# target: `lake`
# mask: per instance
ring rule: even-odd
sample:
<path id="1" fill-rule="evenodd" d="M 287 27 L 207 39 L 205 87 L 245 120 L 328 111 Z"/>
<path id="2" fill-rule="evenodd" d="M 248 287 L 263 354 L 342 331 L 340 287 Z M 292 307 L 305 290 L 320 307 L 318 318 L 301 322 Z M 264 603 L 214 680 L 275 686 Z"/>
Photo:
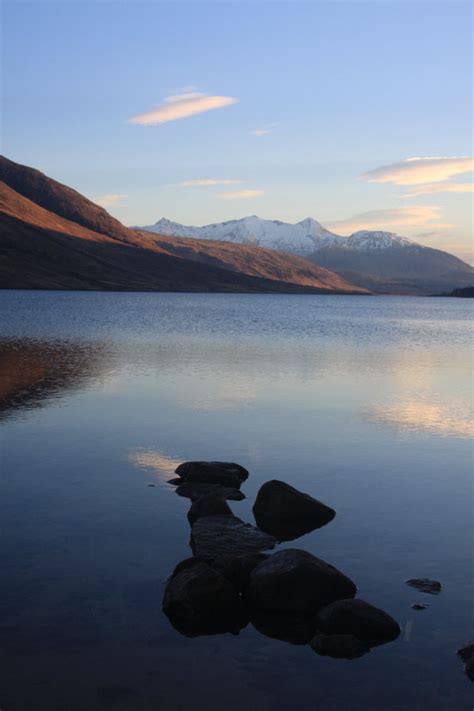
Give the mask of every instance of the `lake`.
<path id="1" fill-rule="evenodd" d="M 473 637 L 472 382 L 472 306 L 467 299 L 324 296 L 24 292 L 0 292 L 0 425 L 2 509 L 2 586 L 0 612 L 2 686 L 0 696 L 1 711 L 144 711 L 259 710 L 292 711 L 402 711 L 472 709 L 472 688 L 455 651 Z M 334 507 L 337 517 L 327 526 L 281 546 L 303 548 L 337 566 L 357 583 L 360 597 L 388 611 L 402 626 L 400 638 L 352 661 L 319 656 L 309 648 L 265 636 L 249 624 L 241 633 L 187 638 L 176 632 L 160 609 L 165 582 L 175 565 L 189 555 L 188 499 L 179 497 L 167 482 L 179 462 L 191 459 L 219 459 L 239 462 L 250 471 L 241 502 L 228 502 L 236 515 L 253 524 L 252 504 L 263 481 L 279 478 Z M 440 596 L 422 594 L 404 584 L 409 577 L 430 577 L 442 582 Z M 425 611 L 412 610 L 414 601 L 430 603 Z"/>

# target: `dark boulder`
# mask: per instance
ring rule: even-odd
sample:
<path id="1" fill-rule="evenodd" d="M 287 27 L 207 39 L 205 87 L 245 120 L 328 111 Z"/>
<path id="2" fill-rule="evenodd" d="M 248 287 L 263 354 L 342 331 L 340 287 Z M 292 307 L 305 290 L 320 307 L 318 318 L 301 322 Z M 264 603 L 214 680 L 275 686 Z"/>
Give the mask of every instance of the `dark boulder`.
<path id="1" fill-rule="evenodd" d="M 219 571 L 241 592 L 245 589 L 249 581 L 252 570 L 260 563 L 268 557 L 268 554 L 258 553 L 250 553 L 231 558 L 225 558 L 217 563 Z"/>
<path id="2" fill-rule="evenodd" d="M 192 526 L 200 517 L 218 515 L 228 516 L 232 516 L 233 514 L 230 508 L 224 499 L 214 494 L 210 494 L 194 500 L 187 515 L 188 520 Z"/>
<path id="3" fill-rule="evenodd" d="M 315 634 L 317 629 L 317 625 L 314 616 L 309 616 L 268 611 L 249 608 L 250 621 L 257 631 L 266 636 L 296 645 L 304 645 L 308 644 Z"/>
<path id="4" fill-rule="evenodd" d="M 468 677 L 471 681 L 474 681 L 474 655 L 472 655 L 465 663 L 465 672 Z"/>
<path id="5" fill-rule="evenodd" d="M 192 502 L 204 496 L 211 495 L 217 496 L 223 499 L 238 501 L 245 499 L 245 495 L 238 489 L 234 487 L 226 487 L 215 484 L 211 484 L 203 482 L 194 482 L 182 481 L 182 483 L 177 486 L 176 493 L 180 496 L 191 499 Z"/>
<path id="6" fill-rule="evenodd" d="M 182 634 L 189 637 L 208 634 L 216 634 L 228 632 L 237 633 L 249 622 L 241 597 L 229 581 L 219 573 L 203 562 L 195 560 L 193 565 L 190 561 L 185 561 L 180 570 L 175 570 L 166 587 L 163 602 L 163 610 L 173 626 Z"/>
<path id="7" fill-rule="evenodd" d="M 178 466 L 175 473 L 186 481 L 193 482 L 202 482 L 238 488 L 248 478 L 249 472 L 238 464 L 226 462 L 204 462 L 186 462 Z"/>
<path id="8" fill-rule="evenodd" d="M 319 629 L 326 634 L 350 634 L 373 645 L 388 642 L 397 638 L 401 631 L 398 623 L 389 615 L 385 612 L 360 599 L 349 599 L 336 601 L 318 611 L 317 620 Z"/>
<path id="9" fill-rule="evenodd" d="M 335 516 L 335 511 L 321 502 L 307 494 L 299 491 L 285 482 L 272 480 L 263 485 L 259 491 L 253 509 L 254 516 L 258 526 L 280 540 L 292 540 L 310 531 L 323 526 L 330 522 Z"/>
<path id="10" fill-rule="evenodd" d="M 464 662 L 465 660 L 465 662 L 470 658 L 474 656 L 474 642 L 469 642 L 457 651 L 457 655 L 459 655 Z"/>
<path id="11" fill-rule="evenodd" d="M 293 614 L 312 615 L 320 608 L 332 601 L 353 596 L 356 592 L 356 585 L 341 572 L 329 564 L 305 551 L 294 549 L 287 549 L 271 555 L 252 571 L 246 593 L 251 606 L 268 611 L 279 611 Z"/>
<path id="12" fill-rule="evenodd" d="M 329 656 L 335 658 L 353 659 L 362 656 L 371 650 L 367 644 L 351 634 L 335 634 L 329 635 L 317 634 L 310 642 L 311 648 L 321 656 Z"/>
<path id="13" fill-rule="evenodd" d="M 414 578 L 406 581 L 407 585 L 415 588 L 421 592 L 436 595 L 440 593 L 442 588 L 441 583 L 427 578 Z"/>
<path id="14" fill-rule="evenodd" d="M 194 555 L 210 561 L 222 560 L 232 558 L 249 553 L 254 553 L 273 548 L 276 542 L 274 538 L 236 517 L 228 516 L 208 516 L 198 519 L 192 527 L 190 544 Z"/>

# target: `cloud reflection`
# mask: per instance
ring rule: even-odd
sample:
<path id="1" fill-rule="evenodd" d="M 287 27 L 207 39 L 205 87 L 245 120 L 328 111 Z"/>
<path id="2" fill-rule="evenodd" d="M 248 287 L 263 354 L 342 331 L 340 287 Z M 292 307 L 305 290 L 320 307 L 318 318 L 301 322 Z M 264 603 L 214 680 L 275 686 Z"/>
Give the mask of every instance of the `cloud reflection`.
<path id="1" fill-rule="evenodd" d="M 368 419 L 374 422 L 393 426 L 399 429 L 451 437 L 469 438 L 474 437 L 474 423 L 466 403 L 458 400 L 450 400 L 443 404 L 414 399 L 397 402 L 393 405 L 377 407 Z"/>

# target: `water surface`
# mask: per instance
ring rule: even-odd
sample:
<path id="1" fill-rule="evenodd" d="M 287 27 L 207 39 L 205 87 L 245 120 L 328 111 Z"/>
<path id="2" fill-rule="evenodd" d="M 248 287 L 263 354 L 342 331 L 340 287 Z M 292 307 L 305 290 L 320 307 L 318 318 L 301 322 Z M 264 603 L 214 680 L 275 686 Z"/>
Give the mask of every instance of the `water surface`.
<path id="1" fill-rule="evenodd" d="M 433 298 L 11 292 L 0 292 L 0 418 L 3 584 L 0 611 L 2 681 L 1 711 L 190 710 L 212 709 L 396 711 L 471 709 L 472 688 L 454 651 L 472 636 L 472 450 L 471 307 L 467 300 Z M 162 614 L 161 601 L 166 578 L 176 563 L 189 555 L 188 500 L 178 497 L 167 482 L 178 463 L 188 459 L 233 459 L 250 469 L 243 502 L 230 502 L 235 514 L 253 523 L 251 505 L 262 482 L 279 477 L 327 503 L 338 511 L 333 523 L 284 546 L 304 548 L 336 565 L 357 582 L 360 596 L 392 613 L 404 628 L 398 640 L 354 661 L 341 661 L 317 656 L 311 649 L 263 636 L 250 625 L 237 636 L 181 637 Z M 406 578 L 427 576 L 442 581 L 444 591 L 437 597 L 423 595 L 404 585 Z M 415 613 L 410 605 L 417 601 L 430 602 L 428 610 Z"/>

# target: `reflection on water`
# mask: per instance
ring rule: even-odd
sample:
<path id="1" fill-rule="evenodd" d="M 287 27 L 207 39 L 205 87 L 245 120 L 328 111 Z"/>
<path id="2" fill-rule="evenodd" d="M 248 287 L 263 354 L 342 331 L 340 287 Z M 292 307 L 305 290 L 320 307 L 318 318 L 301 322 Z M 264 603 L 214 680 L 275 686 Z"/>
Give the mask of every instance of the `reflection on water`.
<path id="1" fill-rule="evenodd" d="M 44 341 L 33 339 L 20 338 L 0 340 L 0 419 L 14 416 L 18 412 L 24 410 L 28 411 L 42 406 L 52 400 L 83 388 L 91 378 L 98 378 L 106 369 L 106 353 L 103 343 L 73 343 L 56 340 Z"/>
<path id="2" fill-rule="evenodd" d="M 103 688 L 119 687 L 128 690 L 116 705 L 123 711 L 150 709 L 207 711 L 211 708 L 291 711 L 314 709 L 364 711 L 445 711 L 470 707 L 470 690 L 455 656 L 471 623 L 472 451 L 469 446 L 471 390 L 470 304 L 463 300 L 389 298 L 0 292 L 0 416 L 3 588 L 0 597 L 0 663 L 5 675 L 0 706 L 7 710 L 100 711 L 104 706 Z M 359 582 L 361 596 L 386 610 L 406 628 L 399 640 L 348 665 L 319 657 L 306 648 L 285 643 L 301 639 L 299 626 L 280 629 L 271 620 L 257 619 L 237 636 L 185 639 L 173 630 L 160 610 L 165 581 L 176 562 L 190 555 L 186 517 L 189 501 L 163 486 L 147 487 L 154 477 L 165 484 L 181 461 L 192 460 L 237 460 L 250 471 L 242 501 L 229 501 L 233 513 L 251 523 L 256 492 L 265 481 L 278 478 L 333 506 L 338 515 L 330 525 L 303 535 L 297 546 L 333 563 Z M 420 614 L 410 607 L 419 600 L 403 581 L 414 576 L 440 579 L 444 591 Z"/>
<path id="3" fill-rule="evenodd" d="M 390 425 L 402 430 L 415 431 L 450 437 L 474 438 L 474 423 L 472 419 L 472 409 L 468 406 L 473 403 L 467 400 L 455 399 L 448 400 L 441 404 L 413 400 L 401 401 L 397 403 L 379 407 L 369 416 L 371 420 L 378 423 Z"/>

